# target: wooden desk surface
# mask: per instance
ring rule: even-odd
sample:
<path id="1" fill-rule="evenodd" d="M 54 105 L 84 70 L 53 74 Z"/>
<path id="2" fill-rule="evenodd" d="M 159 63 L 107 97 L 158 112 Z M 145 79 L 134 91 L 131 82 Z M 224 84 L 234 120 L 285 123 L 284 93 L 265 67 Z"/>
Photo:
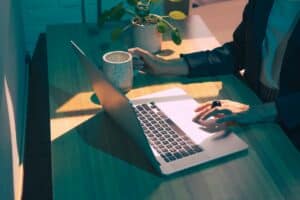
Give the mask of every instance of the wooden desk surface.
<path id="1" fill-rule="evenodd" d="M 53 191 L 55 199 L 144 199 L 286 199 L 297 199 L 300 191 L 299 153 L 290 142 L 278 125 L 269 123 L 237 128 L 237 134 L 250 145 L 248 152 L 240 153 L 205 164 L 168 177 L 161 177 L 153 169 L 135 143 L 101 110 L 101 106 L 94 104 L 91 98 L 93 92 L 85 74 L 69 44 L 69 40 L 73 39 L 83 48 L 90 57 L 96 61 L 100 60 L 100 55 L 106 51 L 116 49 L 127 49 L 130 45 L 130 37 L 125 35 L 122 41 L 109 44 L 109 27 L 99 32 L 91 25 L 69 24 L 48 27 L 47 32 L 48 65 L 49 69 L 50 109 Z M 134 88 L 126 95 L 130 98 L 177 86 L 184 89 L 199 102 L 217 98 L 227 98 L 251 104 L 260 104 L 259 99 L 241 82 L 233 76 L 222 76 L 190 79 L 181 77 L 155 77 L 148 75 L 137 74 L 134 81 Z M 176 50 L 166 58 L 176 57 L 181 52 L 188 52 L 214 48 L 219 44 L 207 29 L 201 18 L 195 16 L 180 24 L 185 30 L 185 39 L 182 45 L 173 49 L 173 45 L 168 41 L 163 42 L 163 48 Z"/>

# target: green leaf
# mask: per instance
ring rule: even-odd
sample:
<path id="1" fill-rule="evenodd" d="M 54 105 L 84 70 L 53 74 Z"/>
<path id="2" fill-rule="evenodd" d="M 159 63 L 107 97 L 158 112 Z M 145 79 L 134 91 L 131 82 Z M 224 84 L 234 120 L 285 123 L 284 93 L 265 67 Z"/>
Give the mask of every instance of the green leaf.
<path id="1" fill-rule="evenodd" d="M 151 0 L 151 3 L 156 3 L 160 2 L 160 0 Z M 180 1 L 181 1 L 182 0 L 180 0 Z"/>
<path id="2" fill-rule="evenodd" d="M 103 12 L 98 18 L 98 26 L 100 27 L 104 25 L 107 20 L 108 22 L 110 15 L 110 11 L 106 10 L 107 11 L 103 11 Z"/>
<path id="3" fill-rule="evenodd" d="M 147 5 L 139 1 L 138 0 L 137 6 L 136 4 L 135 11 L 136 13 L 139 17 L 144 18 L 144 17 L 149 15 L 150 11 L 150 7 Z"/>
<path id="4" fill-rule="evenodd" d="M 185 12 L 184 14 L 183 12 L 178 10 L 173 10 L 175 11 L 172 11 L 169 13 L 169 17 L 175 20 L 182 20 L 186 18 Z"/>
<path id="5" fill-rule="evenodd" d="M 173 29 L 171 32 L 171 36 L 172 40 L 176 45 L 180 45 L 182 41 L 181 38 L 181 36 L 178 29 Z"/>
<path id="6" fill-rule="evenodd" d="M 113 30 L 111 34 L 111 38 L 112 40 L 116 40 L 119 39 L 123 31 L 123 29 L 121 28 L 117 28 Z"/>
<path id="7" fill-rule="evenodd" d="M 183 1 L 181 0 L 168 0 L 168 1 L 176 3 Z"/>
<path id="8" fill-rule="evenodd" d="M 139 0 L 127 0 L 127 3 L 132 6 L 136 5 L 138 1 Z"/>
<path id="9" fill-rule="evenodd" d="M 110 19 L 113 20 L 118 20 L 122 18 L 123 17 L 125 13 L 125 9 L 122 2 L 121 2 L 115 6 L 111 8 L 110 13 Z"/>
<path id="10" fill-rule="evenodd" d="M 168 30 L 168 26 L 165 22 L 161 21 L 160 20 L 157 24 L 157 28 L 158 32 L 163 33 L 164 33 Z"/>

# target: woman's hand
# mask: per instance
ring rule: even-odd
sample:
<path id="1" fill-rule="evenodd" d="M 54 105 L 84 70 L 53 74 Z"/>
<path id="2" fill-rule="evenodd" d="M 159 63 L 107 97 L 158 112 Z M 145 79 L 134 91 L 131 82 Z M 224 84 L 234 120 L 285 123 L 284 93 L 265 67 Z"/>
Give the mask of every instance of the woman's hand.
<path id="1" fill-rule="evenodd" d="M 205 125 L 207 119 L 213 117 L 217 120 L 214 121 L 219 124 L 225 123 L 228 124 L 243 124 L 241 125 L 263 122 L 274 122 L 276 118 L 277 114 L 277 110 L 275 104 L 276 103 L 267 103 L 250 107 L 249 105 L 244 104 L 228 100 L 220 100 L 222 106 L 219 106 L 212 108 L 212 101 L 203 104 L 194 111 L 197 112 L 194 121 Z"/>
<path id="2" fill-rule="evenodd" d="M 143 65 L 142 69 L 141 70 L 148 73 L 155 75 L 159 75 L 163 73 L 163 71 L 162 69 L 164 65 L 166 65 L 165 61 L 158 57 L 143 49 L 139 48 L 131 48 L 133 49 L 129 49 L 128 52 L 135 56 L 139 57 L 142 61 L 143 62 L 137 61 L 132 64 L 139 66 Z"/>
<path id="3" fill-rule="evenodd" d="M 188 69 L 187 65 L 183 59 L 172 60 L 168 61 L 158 57 L 143 49 L 139 48 L 132 48 L 127 51 L 130 53 L 134 56 L 135 56 L 139 57 L 142 62 L 138 61 L 134 62 L 134 66 L 139 66 L 144 65 L 141 69 L 141 71 L 151 74 L 156 75 L 187 75 L 188 73 Z"/>

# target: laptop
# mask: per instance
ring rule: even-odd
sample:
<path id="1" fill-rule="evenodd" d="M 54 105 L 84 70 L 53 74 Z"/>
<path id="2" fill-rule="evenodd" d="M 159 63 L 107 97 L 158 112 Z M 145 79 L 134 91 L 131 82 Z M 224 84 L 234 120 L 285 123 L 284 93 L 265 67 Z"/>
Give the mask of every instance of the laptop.
<path id="1" fill-rule="evenodd" d="M 222 130 L 212 133 L 204 129 L 194 122 L 192 120 L 195 115 L 194 110 L 199 104 L 183 90 L 179 88 L 174 88 L 155 93 L 135 99 L 130 100 L 121 92 L 112 85 L 105 77 L 103 73 L 85 54 L 74 41 L 70 41 L 77 55 L 82 66 L 90 79 L 93 89 L 100 101 L 103 108 L 109 115 L 137 144 L 147 157 L 155 169 L 160 173 L 164 175 L 169 175 L 197 165 L 199 165 L 235 153 L 248 149 L 248 145 L 233 133 L 226 135 L 226 137 L 220 137 L 225 132 Z"/>

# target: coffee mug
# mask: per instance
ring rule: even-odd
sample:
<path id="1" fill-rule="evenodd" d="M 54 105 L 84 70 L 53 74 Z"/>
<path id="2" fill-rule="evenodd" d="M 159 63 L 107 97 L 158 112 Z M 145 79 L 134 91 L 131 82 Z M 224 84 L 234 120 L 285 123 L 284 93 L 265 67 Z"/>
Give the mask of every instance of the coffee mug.
<path id="1" fill-rule="evenodd" d="M 123 51 L 113 51 L 107 53 L 103 55 L 103 71 L 107 79 L 118 89 L 119 89 L 124 92 L 128 92 L 132 87 L 133 79 L 133 69 L 132 56 L 130 53 Z"/>

